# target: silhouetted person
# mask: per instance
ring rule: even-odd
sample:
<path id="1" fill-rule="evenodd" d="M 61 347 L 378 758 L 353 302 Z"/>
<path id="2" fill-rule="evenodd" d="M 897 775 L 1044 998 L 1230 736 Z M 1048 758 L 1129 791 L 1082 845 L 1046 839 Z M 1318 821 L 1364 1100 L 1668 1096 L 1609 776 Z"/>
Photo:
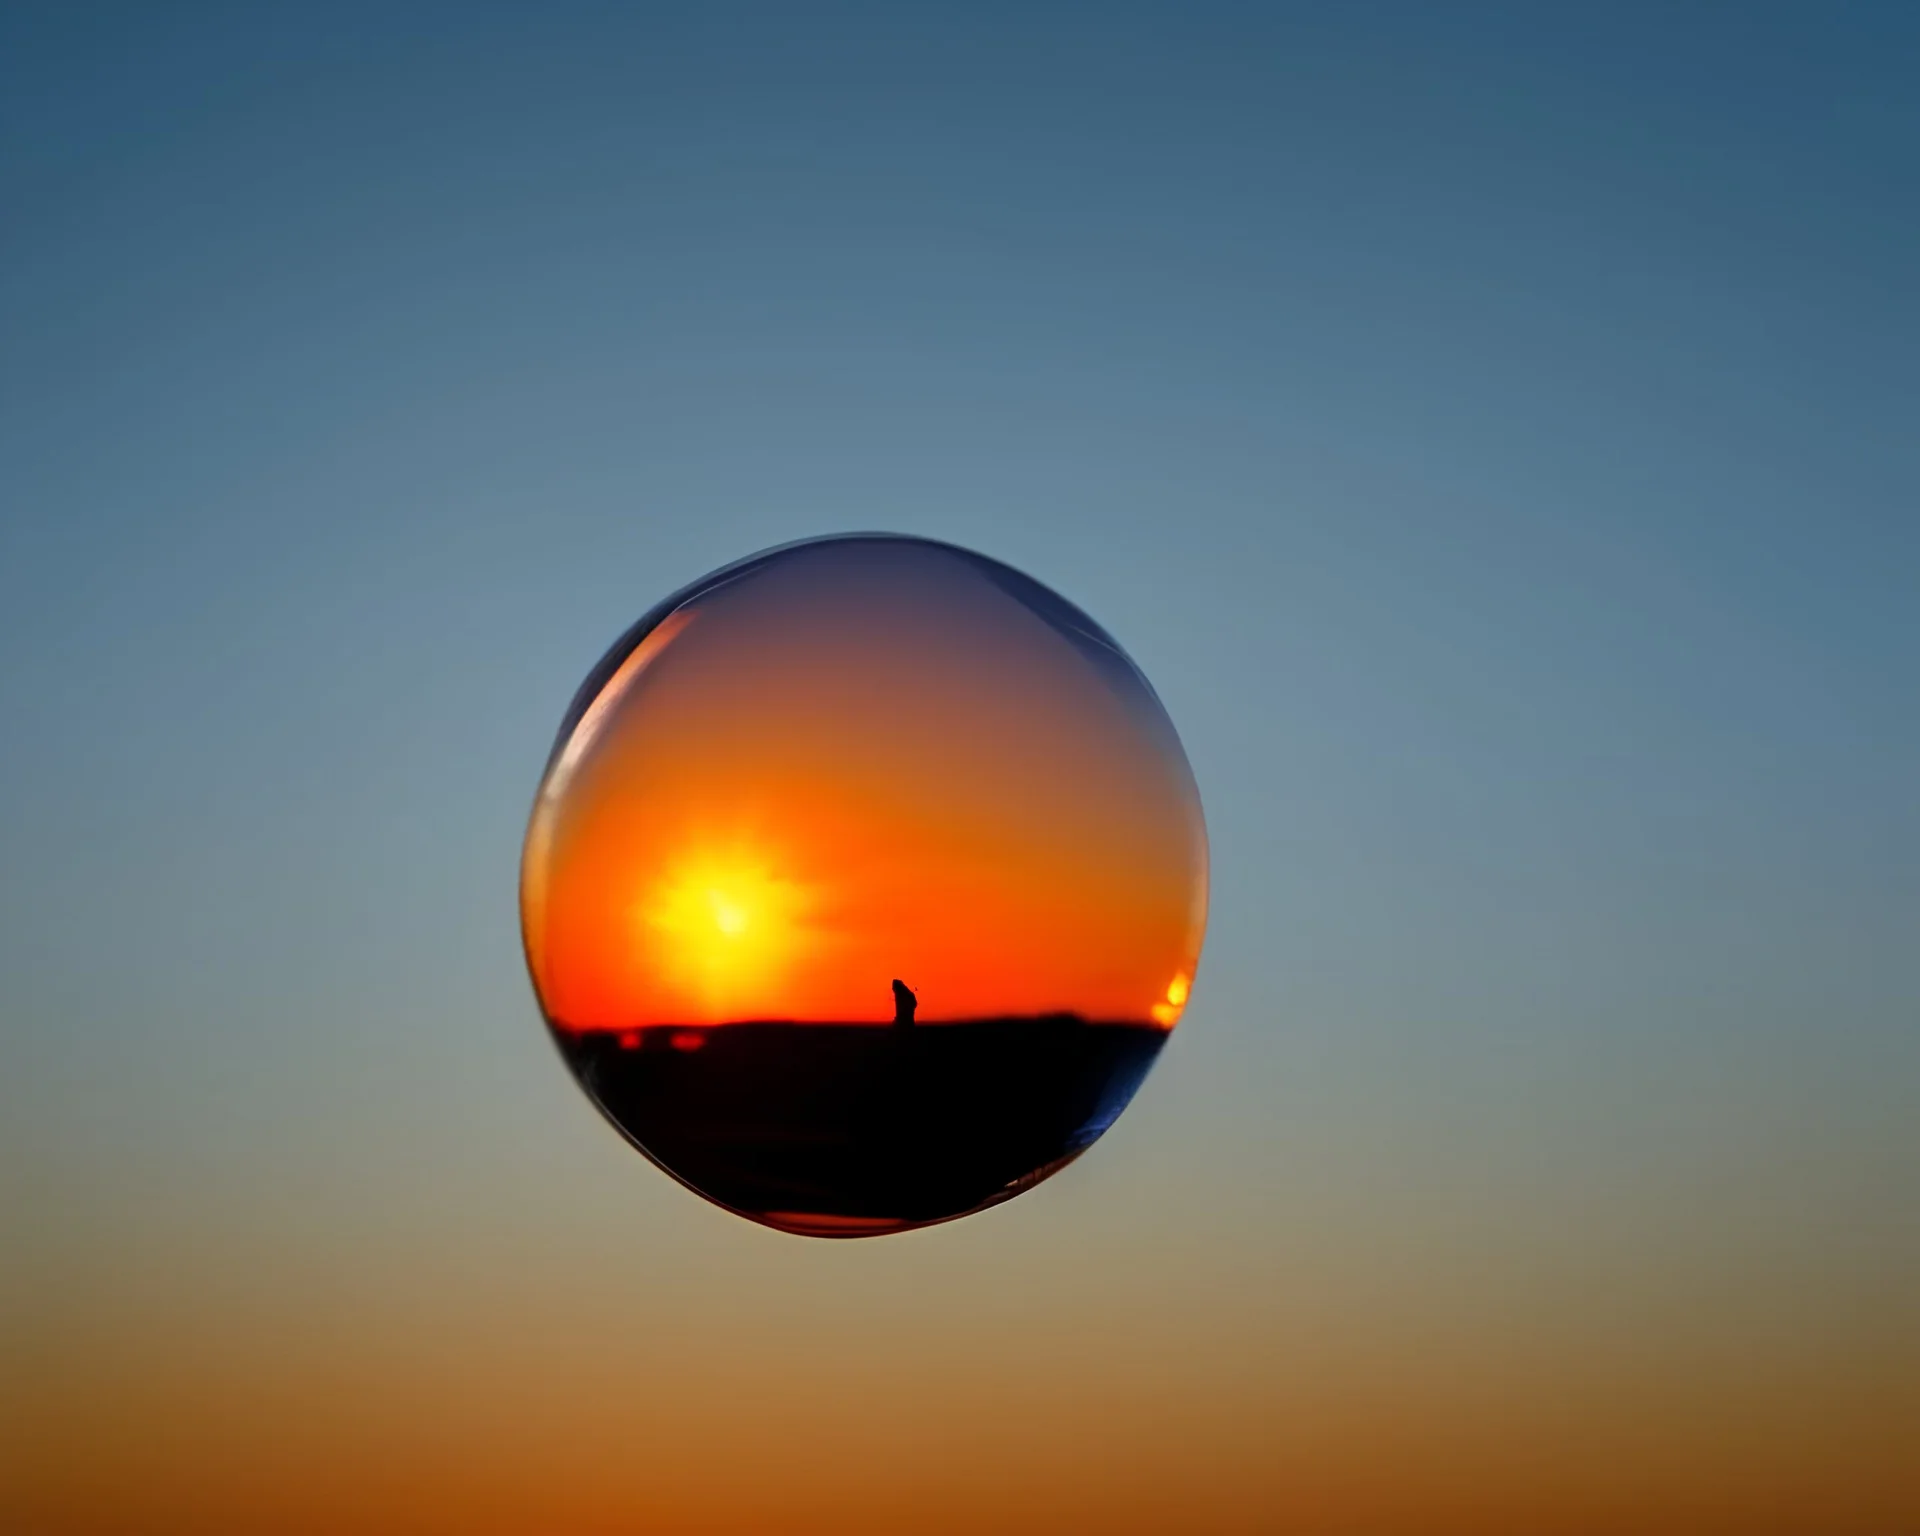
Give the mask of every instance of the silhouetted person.
<path id="1" fill-rule="evenodd" d="M 891 984 L 895 1003 L 895 1013 L 893 1022 L 896 1027 L 909 1028 L 914 1026 L 917 1003 L 916 994 L 912 991 L 899 979 L 894 979 Z"/>

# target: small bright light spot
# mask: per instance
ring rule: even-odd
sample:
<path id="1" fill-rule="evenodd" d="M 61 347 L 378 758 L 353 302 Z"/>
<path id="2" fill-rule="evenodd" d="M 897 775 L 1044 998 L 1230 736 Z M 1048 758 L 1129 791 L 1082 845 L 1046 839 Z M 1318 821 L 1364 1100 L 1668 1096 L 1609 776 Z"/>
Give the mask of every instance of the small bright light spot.
<path id="1" fill-rule="evenodd" d="M 1167 987 L 1164 1001 L 1153 1004 L 1148 1011 L 1155 1022 L 1170 1029 L 1178 1020 L 1188 999 L 1190 983 L 1188 976 L 1183 972 L 1175 975 Z"/>

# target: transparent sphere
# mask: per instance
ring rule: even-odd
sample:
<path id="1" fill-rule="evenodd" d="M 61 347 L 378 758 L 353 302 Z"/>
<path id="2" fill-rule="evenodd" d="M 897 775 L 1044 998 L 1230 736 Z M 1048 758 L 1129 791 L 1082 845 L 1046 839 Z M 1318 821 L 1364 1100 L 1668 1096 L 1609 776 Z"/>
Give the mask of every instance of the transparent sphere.
<path id="1" fill-rule="evenodd" d="M 730 565 L 666 599 L 630 629 L 594 669 L 566 713 L 527 830 L 520 889 L 525 950 L 538 999 L 561 1053 L 587 1094 L 646 1157 L 708 1200 L 771 1227 L 819 1236 L 867 1236 L 949 1220 L 1014 1196 L 1061 1168 L 1095 1142 L 1133 1096 L 1188 1001 L 1206 919 L 1207 848 L 1196 786 L 1171 722 L 1138 668 L 1090 617 L 1013 568 L 951 545 L 877 534 L 828 538 L 782 547 Z"/>

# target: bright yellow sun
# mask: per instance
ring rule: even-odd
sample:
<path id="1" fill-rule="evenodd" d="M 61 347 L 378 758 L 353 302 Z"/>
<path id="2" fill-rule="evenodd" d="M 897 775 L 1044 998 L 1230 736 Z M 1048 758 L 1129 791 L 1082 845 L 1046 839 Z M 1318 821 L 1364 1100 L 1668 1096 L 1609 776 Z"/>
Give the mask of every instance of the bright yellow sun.
<path id="1" fill-rule="evenodd" d="M 764 858 L 737 852 L 693 854 L 670 868 L 655 887 L 641 914 L 650 939 L 649 956 L 663 980 L 684 996 L 691 1010 L 709 1023 L 758 1016 L 777 1006 L 783 974 L 809 943 L 807 918 L 812 902 L 806 887 L 777 873 Z"/>

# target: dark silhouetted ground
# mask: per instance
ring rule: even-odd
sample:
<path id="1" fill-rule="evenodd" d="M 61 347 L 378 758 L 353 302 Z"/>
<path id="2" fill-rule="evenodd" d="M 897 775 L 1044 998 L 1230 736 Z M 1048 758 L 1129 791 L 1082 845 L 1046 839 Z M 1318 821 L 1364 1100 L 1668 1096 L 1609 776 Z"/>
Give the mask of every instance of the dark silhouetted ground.
<path id="1" fill-rule="evenodd" d="M 912 1027 L 755 1021 L 703 1028 L 656 1026 L 620 1033 L 555 1031 L 562 1051 L 591 1096 L 642 1150 L 676 1177 L 721 1204 L 783 1229 L 827 1235 L 865 1235 L 948 1219 L 1002 1200 L 1057 1170 L 1096 1140 L 1129 1101 L 1158 1054 L 1166 1034 L 1148 1024 L 1084 1022 L 1073 1014 L 921 1024 Z"/>

